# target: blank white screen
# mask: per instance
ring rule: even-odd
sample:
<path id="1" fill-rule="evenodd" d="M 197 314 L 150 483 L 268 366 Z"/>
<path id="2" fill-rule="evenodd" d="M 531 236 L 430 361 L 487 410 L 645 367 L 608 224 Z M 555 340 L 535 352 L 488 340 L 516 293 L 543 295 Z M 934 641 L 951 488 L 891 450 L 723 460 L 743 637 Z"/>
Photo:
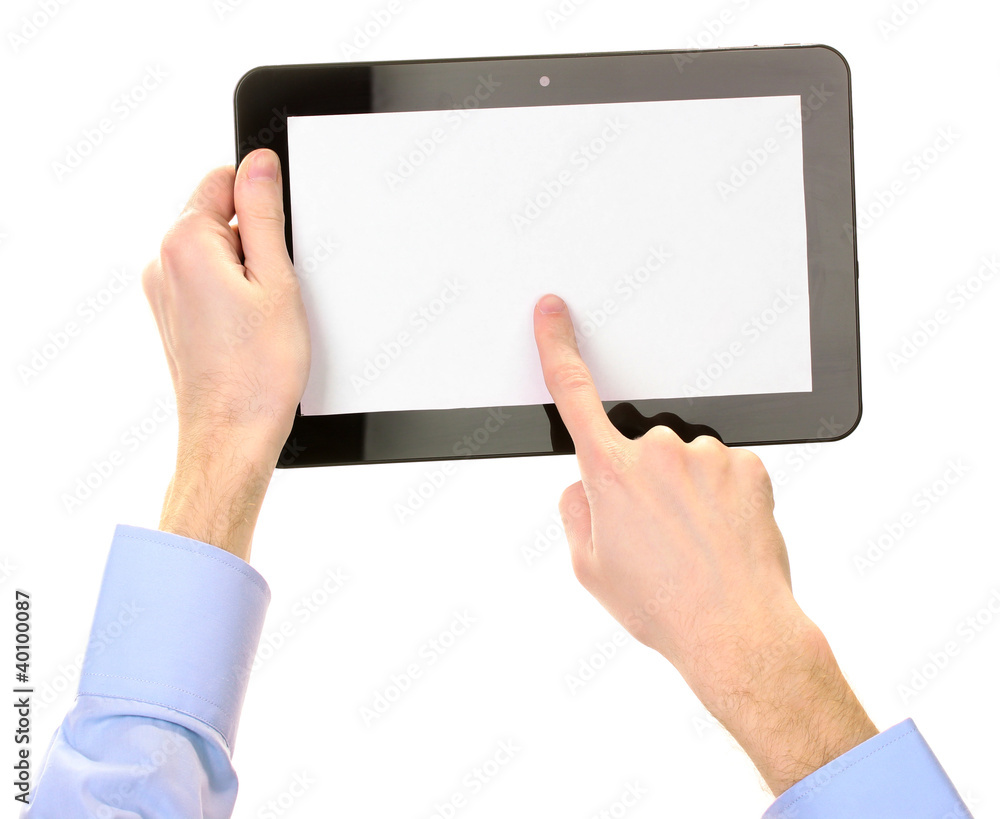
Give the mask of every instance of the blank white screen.
<path id="1" fill-rule="evenodd" d="M 556 292 L 568 302 L 582 350 L 602 398 L 607 401 L 809 391 L 812 387 L 800 97 L 772 97 L 290 117 L 288 134 L 294 254 L 310 324 L 314 358 L 301 410 L 307 415 L 548 403 L 532 333 L 532 304 L 546 292 Z"/>

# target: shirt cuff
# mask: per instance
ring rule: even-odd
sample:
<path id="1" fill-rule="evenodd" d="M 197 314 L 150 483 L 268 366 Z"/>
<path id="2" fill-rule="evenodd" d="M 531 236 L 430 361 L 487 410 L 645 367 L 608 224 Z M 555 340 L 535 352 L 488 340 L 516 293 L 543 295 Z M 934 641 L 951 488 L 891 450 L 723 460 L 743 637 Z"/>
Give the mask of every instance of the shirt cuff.
<path id="1" fill-rule="evenodd" d="M 239 718 L 271 591 L 262 576 L 241 558 L 214 546 L 171 533 L 120 524 L 116 528 L 105 570 L 90 637 L 81 671 L 78 694 L 120 698 L 163 706 L 198 719 L 220 732 L 232 754 Z"/>
<path id="2" fill-rule="evenodd" d="M 857 819 L 921 819 L 925 817 L 937 819 L 973 819 L 971 814 L 937 759 L 910 718 L 861 744 L 819 769 L 782 794 L 765 813 L 763 819 L 824 819 L 847 816 Z"/>

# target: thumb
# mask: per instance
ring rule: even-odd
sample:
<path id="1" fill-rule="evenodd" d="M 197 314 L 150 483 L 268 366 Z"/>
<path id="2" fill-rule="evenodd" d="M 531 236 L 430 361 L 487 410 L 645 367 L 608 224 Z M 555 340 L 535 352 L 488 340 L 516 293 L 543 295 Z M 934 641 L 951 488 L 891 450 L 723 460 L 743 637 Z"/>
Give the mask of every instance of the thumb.
<path id="1" fill-rule="evenodd" d="M 247 276 L 252 281 L 269 281 L 287 275 L 291 267 L 285 241 L 280 163 L 277 154 L 269 149 L 257 149 L 246 156 L 238 169 L 234 190 L 234 203 Z"/>
<path id="2" fill-rule="evenodd" d="M 593 552 L 591 514 L 589 503 L 581 481 L 577 481 L 563 492 L 559 502 L 559 508 L 570 549 L 575 574 L 582 583 L 588 572 L 589 562 Z"/>

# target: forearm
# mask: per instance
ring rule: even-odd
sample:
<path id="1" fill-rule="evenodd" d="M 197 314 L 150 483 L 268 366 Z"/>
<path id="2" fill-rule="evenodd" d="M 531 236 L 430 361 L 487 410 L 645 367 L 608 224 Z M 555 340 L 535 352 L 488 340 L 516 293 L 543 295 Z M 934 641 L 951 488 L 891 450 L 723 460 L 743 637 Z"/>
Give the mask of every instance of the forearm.
<path id="1" fill-rule="evenodd" d="M 745 750 L 776 797 L 815 771 L 878 733 L 844 677 L 822 632 L 803 615 L 802 619 L 745 661 L 740 671 L 697 692 L 706 706 Z"/>

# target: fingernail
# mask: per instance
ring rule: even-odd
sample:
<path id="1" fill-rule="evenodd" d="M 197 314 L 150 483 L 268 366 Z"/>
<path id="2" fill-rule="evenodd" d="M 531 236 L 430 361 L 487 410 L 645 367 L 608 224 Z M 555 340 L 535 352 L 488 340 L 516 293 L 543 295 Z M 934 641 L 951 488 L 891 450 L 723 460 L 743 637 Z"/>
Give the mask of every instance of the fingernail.
<path id="1" fill-rule="evenodd" d="M 538 301 L 539 311 L 543 314 L 557 313 L 563 311 L 566 306 L 564 301 L 558 296 L 552 294 L 548 294 Z"/>
<path id="2" fill-rule="evenodd" d="M 260 179 L 268 179 L 274 182 L 277 178 L 279 166 L 277 155 L 272 151 L 266 149 L 258 151 L 252 158 L 250 166 L 248 170 L 248 178 L 253 180 Z"/>

